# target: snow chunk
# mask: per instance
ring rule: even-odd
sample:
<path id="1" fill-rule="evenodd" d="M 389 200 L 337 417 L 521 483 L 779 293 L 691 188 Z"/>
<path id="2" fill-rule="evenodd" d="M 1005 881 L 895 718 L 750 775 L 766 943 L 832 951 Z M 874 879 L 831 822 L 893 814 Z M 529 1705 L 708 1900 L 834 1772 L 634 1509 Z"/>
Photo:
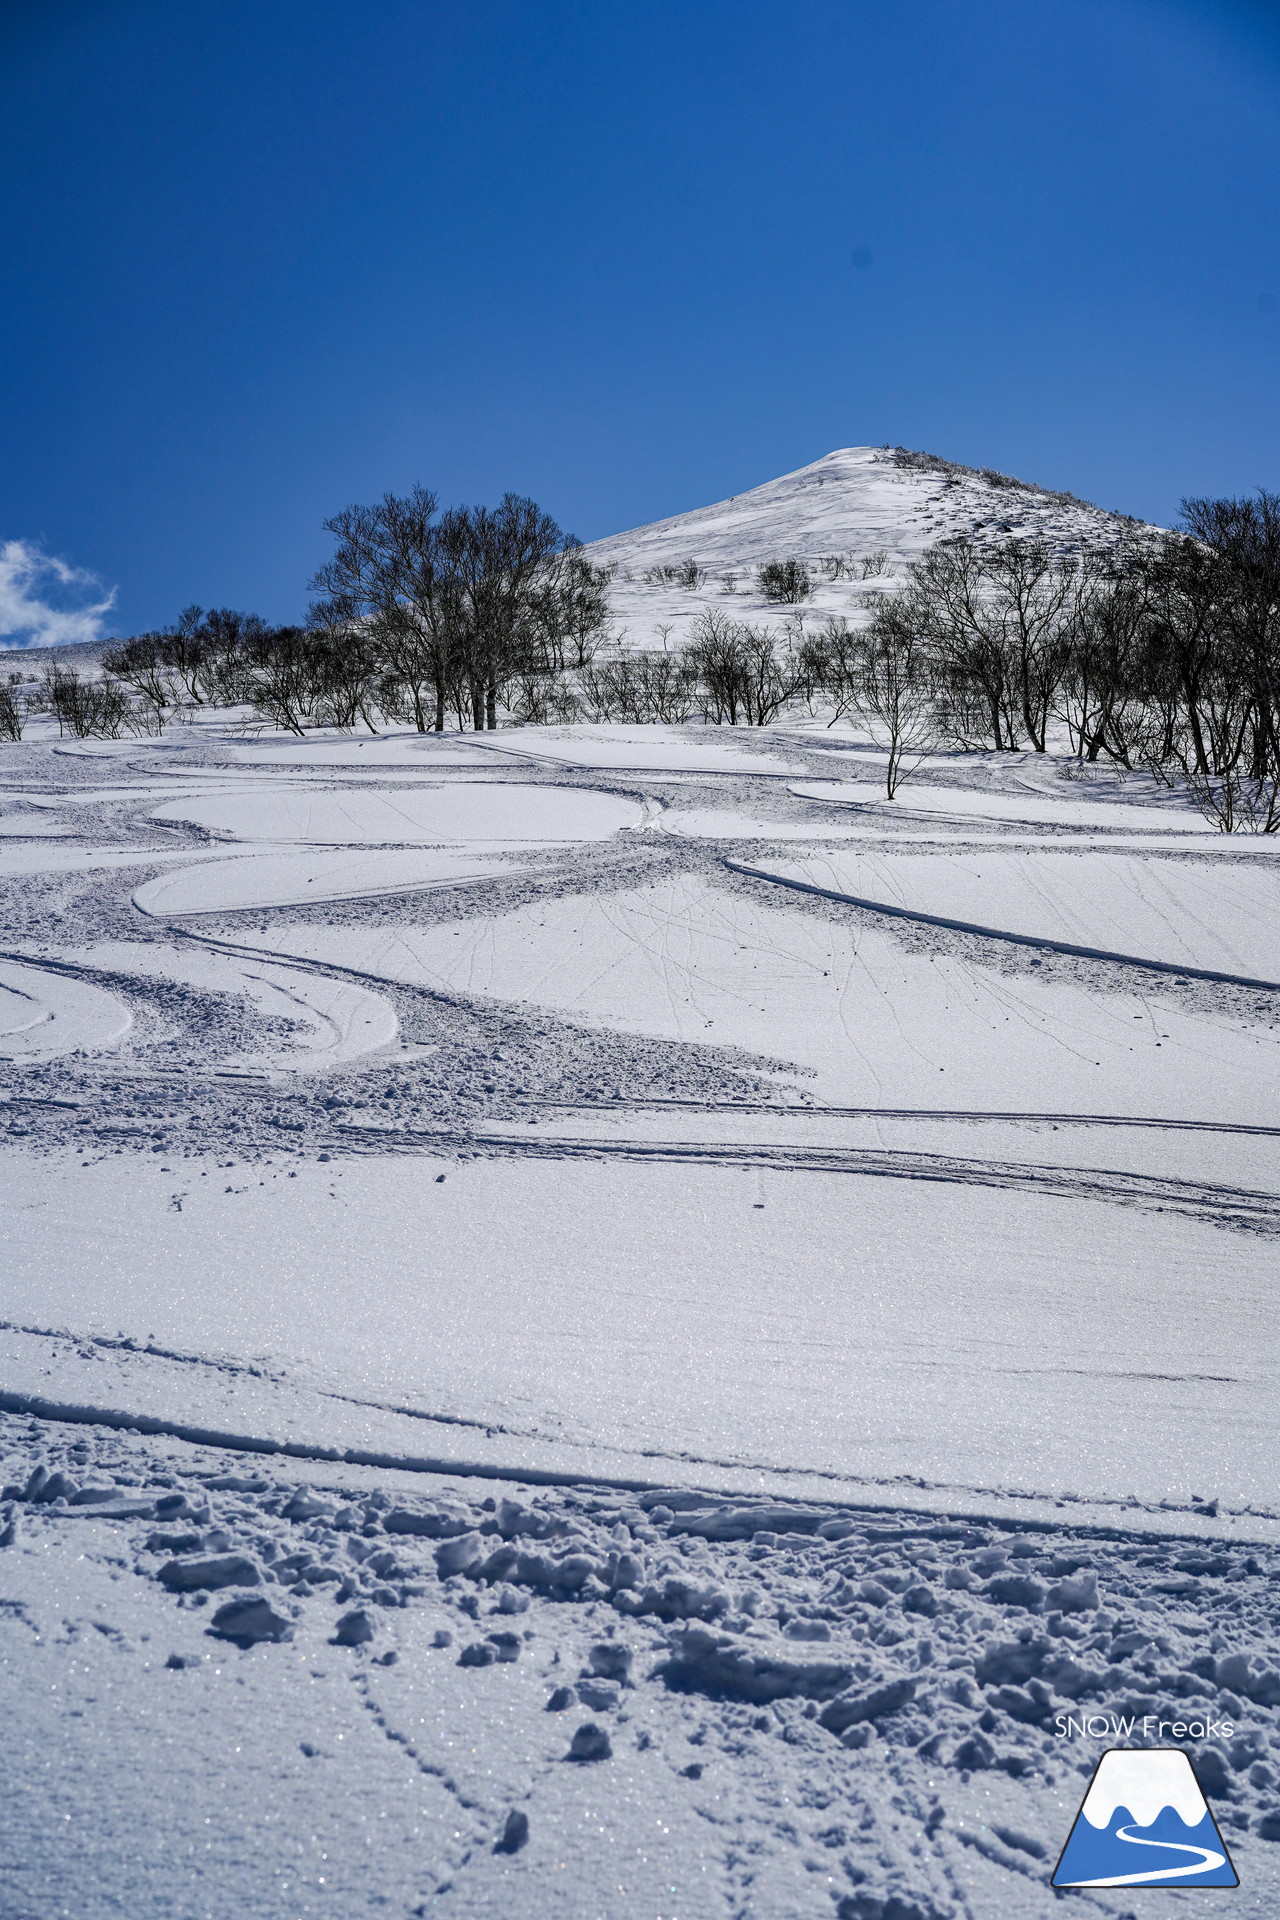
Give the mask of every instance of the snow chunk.
<path id="1" fill-rule="evenodd" d="M 693 1626 L 672 1636 L 670 1657 L 655 1669 L 655 1676 L 664 1678 L 671 1689 L 762 1702 L 794 1697 L 828 1699 L 848 1686 L 853 1671 L 847 1663 L 830 1660 L 799 1660 L 777 1646 L 739 1641 L 731 1635 Z"/>
<path id="2" fill-rule="evenodd" d="M 198 1560 L 174 1559 L 161 1568 L 157 1578 L 172 1591 L 189 1591 L 221 1588 L 233 1585 L 252 1585 L 261 1583 L 262 1573 L 255 1561 L 245 1555 L 232 1553 Z"/>
<path id="3" fill-rule="evenodd" d="M 840 1733 L 857 1724 L 893 1714 L 909 1703 L 914 1697 L 917 1683 L 914 1677 L 903 1676 L 860 1694 L 846 1694 L 832 1702 L 819 1717 L 821 1725 L 830 1731 Z"/>
<path id="4" fill-rule="evenodd" d="M 230 1640 L 246 1647 L 261 1641 L 280 1642 L 291 1638 L 293 1629 L 289 1621 L 276 1613 L 265 1598 L 242 1594 L 217 1609 L 208 1632 L 212 1635 Z"/>

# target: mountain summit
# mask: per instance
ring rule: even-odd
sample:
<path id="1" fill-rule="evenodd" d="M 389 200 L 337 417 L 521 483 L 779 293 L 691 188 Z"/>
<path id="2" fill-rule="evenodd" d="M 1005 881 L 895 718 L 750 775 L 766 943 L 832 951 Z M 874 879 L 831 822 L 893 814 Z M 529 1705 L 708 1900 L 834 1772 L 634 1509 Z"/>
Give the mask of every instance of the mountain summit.
<path id="1" fill-rule="evenodd" d="M 636 570 L 694 560 L 700 568 L 748 567 L 775 558 L 795 558 L 816 563 L 829 556 L 865 557 L 882 551 L 890 564 L 911 562 L 937 540 L 963 533 L 1036 536 L 1067 552 L 1086 542 L 1114 539 L 1142 524 L 1128 516 L 1104 510 L 1067 493 L 1053 491 L 994 472 L 965 467 L 936 456 L 897 448 L 856 447 L 834 451 L 805 467 L 726 500 L 594 542 L 587 551 L 595 562 Z"/>
<path id="2" fill-rule="evenodd" d="M 930 454 L 883 446 L 839 449 L 796 471 L 728 499 L 596 541 L 584 550 L 593 563 L 613 568 L 613 608 L 634 639 L 646 644 L 664 625 L 682 631 L 695 615 L 713 605 L 737 618 L 778 611 L 757 592 L 756 573 L 769 560 L 799 560 L 810 572 L 813 587 L 807 603 L 814 613 L 855 613 L 867 588 L 891 590 L 907 567 L 938 541 L 966 533 L 981 539 L 1038 538 L 1065 555 L 1090 545 L 1114 543 L 1144 526 L 1134 519 L 990 470 L 965 467 Z"/>

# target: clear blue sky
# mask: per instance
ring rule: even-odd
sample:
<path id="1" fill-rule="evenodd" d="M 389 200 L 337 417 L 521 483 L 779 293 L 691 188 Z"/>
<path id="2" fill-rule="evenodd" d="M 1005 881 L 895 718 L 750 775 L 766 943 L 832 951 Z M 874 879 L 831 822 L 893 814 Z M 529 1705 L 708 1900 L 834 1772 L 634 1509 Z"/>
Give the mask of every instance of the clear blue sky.
<path id="1" fill-rule="evenodd" d="M 0 540 L 33 541 L 119 590 L 108 628 L 123 633 L 168 620 L 190 600 L 300 617 L 329 512 L 421 480 L 452 501 L 528 492 L 584 539 L 730 495 L 846 444 L 896 442 L 1008 471 L 1164 521 L 1182 494 L 1280 485 L 1280 6 L 1205 0 L 422 0 L 0 0 L 0 140 L 6 260 L 0 318 Z"/>

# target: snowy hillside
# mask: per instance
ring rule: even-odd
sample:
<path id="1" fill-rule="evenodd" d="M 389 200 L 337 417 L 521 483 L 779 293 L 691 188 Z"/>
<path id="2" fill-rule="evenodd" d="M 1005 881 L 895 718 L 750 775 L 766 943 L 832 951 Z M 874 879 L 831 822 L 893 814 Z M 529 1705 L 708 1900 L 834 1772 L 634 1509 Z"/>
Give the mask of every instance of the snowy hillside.
<path id="1" fill-rule="evenodd" d="M 1030 754 L 937 753 L 889 803 L 876 751 L 848 725 L 511 727 L 479 735 L 247 733 L 235 712 L 208 712 L 155 738 L 71 741 L 46 719 L 0 750 L 0 1798 L 0 1920 L 315 1920 L 1053 1920 L 1052 1868 L 1115 1719 L 1178 1722 L 1256 1914 L 1280 1913 L 1280 1507 L 1276 1495 L 1280 847 L 1221 833 L 1152 778 Z M 886 505 L 934 482 L 863 456 L 839 456 Z M 1090 1920 L 1133 1915 L 1128 1892 L 1085 1894 Z M 1030 498 L 1067 535 L 1091 510 Z"/>
<path id="2" fill-rule="evenodd" d="M 723 501 L 597 541 L 586 549 L 593 562 L 614 569 L 612 592 L 615 614 L 634 644 L 661 645 L 661 626 L 671 625 L 673 642 L 708 607 L 739 618 L 779 621 L 797 611 L 808 621 L 830 612 L 857 617 L 864 594 L 896 588 L 904 569 L 940 540 L 966 534 L 982 539 L 1039 538 L 1061 554 L 1115 541 L 1141 525 L 1124 515 L 993 472 L 963 467 L 935 456 L 891 448 L 859 447 L 836 450 L 806 467 Z M 809 566 L 813 596 L 797 608 L 768 603 L 755 582 L 758 567 L 772 559 L 797 559 Z M 655 577 L 666 569 L 685 572 L 685 579 Z"/>

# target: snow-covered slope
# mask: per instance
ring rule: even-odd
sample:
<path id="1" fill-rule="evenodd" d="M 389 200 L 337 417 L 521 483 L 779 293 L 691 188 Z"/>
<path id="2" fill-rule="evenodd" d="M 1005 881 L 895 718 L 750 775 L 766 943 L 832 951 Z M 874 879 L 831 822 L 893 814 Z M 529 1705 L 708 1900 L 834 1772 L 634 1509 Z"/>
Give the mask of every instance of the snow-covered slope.
<path id="1" fill-rule="evenodd" d="M 994 472 L 967 468 L 931 455 L 890 448 L 854 447 L 832 452 L 807 466 L 726 500 L 597 541 L 585 550 L 594 563 L 613 568 L 613 609 L 633 641 L 653 645 L 659 625 L 674 625 L 679 635 L 697 614 L 712 605 L 738 618 L 783 617 L 793 609 L 771 605 L 759 594 L 756 569 L 772 559 L 799 559 L 812 570 L 814 591 L 802 612 L 856 614 L 865 593 L 900 586 L 902 571 L 937 541 L 966 533 L 985 539 L 1034 536 L 1063 554 L 1130 535 L 1142 525 L 1129 517 Z M 692 560 L 700 577 L 693 585 L 654 577 L 654 569 L 683 569 Z"/>
<path id="2" fill-rule="evenodd" d="M 234 715 L 205 713 L 149 741 L 67 742 L 43 719 L 0 762 L 0 1920 L 412 1920 L 894 1920 L 1058 1920 L 1052 1872 L 1101 1749 L 1179 1725 L 1255 1916 L 1280 1912 L 1280 1593 L 1279 978 L 1280 845 L 1216 833 L 1152 777 L 1035 754 L 935 753 L 889 803 L 879 753 L 851 726 L 518 726 L 480 735 L 244 739 Z M 1127 1890 L 1097 1887 L 1088 1920 L 1134 1913 Z"/>

